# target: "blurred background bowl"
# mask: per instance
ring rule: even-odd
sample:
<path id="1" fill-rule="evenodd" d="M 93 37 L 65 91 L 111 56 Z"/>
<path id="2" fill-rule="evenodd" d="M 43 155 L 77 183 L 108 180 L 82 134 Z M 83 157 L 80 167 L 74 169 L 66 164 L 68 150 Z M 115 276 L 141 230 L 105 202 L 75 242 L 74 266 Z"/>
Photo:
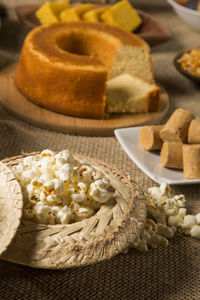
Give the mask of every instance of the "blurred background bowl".
<path id="1" fill-rule="evenodd" d="M 174 10 L 181 19 L 190 26 L 194 29 L 200 32 L 200 11 L 195 10 L 184 6 L 177 3 L 176 0 L 167 0 L 168 3 L 172 6 Z"/>
<path id="2" fill-rule="evenodd" d="M 189 52 L 193 49 L 189 49 L 187 50 L 186 50 L 176 55 L 176 57 L 174 59 L 174 64 L 176 68 L 180 73 L 194 82 L 199 85 L 200 85 L 200 77 L 198 76 L 196 76 L 192 74 L 181 68 L 181 66 L 179 62 L 179 60 L 183 55 L 183 54 L 187 53 L 191 53 Z"/>

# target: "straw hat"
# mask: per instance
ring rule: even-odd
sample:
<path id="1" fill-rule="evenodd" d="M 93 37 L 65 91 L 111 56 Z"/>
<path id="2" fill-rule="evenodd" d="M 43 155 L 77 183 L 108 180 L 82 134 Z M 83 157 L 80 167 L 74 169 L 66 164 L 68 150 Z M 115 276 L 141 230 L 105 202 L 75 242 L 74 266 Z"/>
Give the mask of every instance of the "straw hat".
<path id="1" fill-rule="evenodd" d="M 108 165 L 104 162 L 76 155 L 75 158 L 83 160 L 91 164 L 96 170 L 100 170 L 109 179 L 112 186 L 116 189 L 115 198 L 103 205 L 95 215 L 80 222 L 64 225 L 49 225 L 29 223 L 23 219 L 14 239 L 7 250 L 1 258 L 10 261 L 34 267 L 55 269 L 60 268 L 65 268 L 86 265 L 108 259 L 121 252 L 126 250 L 130 244 L 140 232 L 146 218 L 146 202 L 142 194 L 136 191 L 133 186 L 128 177 L 114 167 Z M 39 153 L 31 153 L 7 159 L 3 161 L 11 168 L 28 155 L 34 155 Z"/>
<path id="2" fill-rule="evenodd" d="M 0 162 L 0 254 L 5 251 L 9 244 L 13 238 L 20 224 L 20 220 L 22 215 L 23 197 L 21 191 L 20 184 L 16 181 L 12 172 L 6 165 Z"/>

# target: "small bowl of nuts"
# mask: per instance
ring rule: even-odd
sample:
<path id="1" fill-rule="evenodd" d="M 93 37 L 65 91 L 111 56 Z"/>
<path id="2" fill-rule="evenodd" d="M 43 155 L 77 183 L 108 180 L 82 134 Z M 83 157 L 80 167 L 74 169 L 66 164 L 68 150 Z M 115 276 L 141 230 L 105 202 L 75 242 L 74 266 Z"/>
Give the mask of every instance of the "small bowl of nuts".
<path id="1" fill-rule="evenodd" d="M 198 84 L 200 84 L 200 48 L 196 47 L 198 48 L 193 48 L 180 53 L 176 56 L 174 60 L 174 64 L 178 71 L 191 80 Z"/>

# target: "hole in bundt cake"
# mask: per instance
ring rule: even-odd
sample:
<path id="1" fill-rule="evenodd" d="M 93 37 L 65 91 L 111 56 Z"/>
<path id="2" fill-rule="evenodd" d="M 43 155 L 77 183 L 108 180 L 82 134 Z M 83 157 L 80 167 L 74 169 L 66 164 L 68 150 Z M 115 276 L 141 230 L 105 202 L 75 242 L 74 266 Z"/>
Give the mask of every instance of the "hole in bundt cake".
<path id="1" fill-rule="evenodd" d="M 57 46 L 62 50 L 77 55 L 94 57 L 100 60 L 105 66 L 111 67 L 113 60 L 114 55 L 117 47 L 116 42 L 114 44 L 112 40 L 108 40 L 107 36 L 99 34 L 94 33 L 90 33 L 83 31 L 71 31 L 71 32 L 59 34 L 56 39 Z"/>

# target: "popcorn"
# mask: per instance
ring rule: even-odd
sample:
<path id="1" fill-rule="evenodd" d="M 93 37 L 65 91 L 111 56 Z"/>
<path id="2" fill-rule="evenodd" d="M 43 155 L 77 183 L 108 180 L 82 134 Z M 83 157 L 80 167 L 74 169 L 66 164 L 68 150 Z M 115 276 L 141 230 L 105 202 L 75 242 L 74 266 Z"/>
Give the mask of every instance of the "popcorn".
<path id="1" fill-rule="evenodd" d="M 105 178 L 100 178 L 98 172 L 91 166 L 83 162 L 78 162 L 67 149 L 56 154 L 52 151 L 47 149 L 43 151 L 39 155 L 26 157 L 23 162 L 14 167 L 14 173 L 22 188 L 24 199 L 24 217 L 28 220 L 43 224 L 68 224 L 73 222 L 80 221 L 93 215 L 100 207 L 104 203 L 108 201 L 115 191 L 110 184 L 109 180 Z M 161 245 L 168 246 L 168 239 L 172 238 L 176 231 L 191 235 L 192 237 L 200 239 L 200 213 L 193 216 L 188 214 L 185 205 L 185 198 L 183 194 L 172 196 L 169 184 L 163 183 L 158 187 L 149 188 L 146 197 L 148 208 L 148 217 L 140 234 L 130 245 L 140 251 L 146 251 L 150 248 L 155 248 Z"/>
<path id="2" fill-rule="evenodd" d="M 60 211 L 60 207 L 58 206 L 51 206 L 51 210 L 54 215 L 56 216 L 59 211 Z"/>
<path id="3" fill-rule="evenodd" d="M 73 176 L 73 172 L 74 172 L 73 166 L 68 163 L 63 164 L 65 165 L 61 165 L 61 169 L 60 167 L 59 172 L 58 170 L 56 174 L 61 180 L 65 181 L 69 181 L 72 176 Z"/>
<path id="4" fill-rule="evenodd" d="M 54 205 L 58 204 L 57 205 L 61 204 L 61 206 L 64 202 L 62 198 L 63 197 L 59 197 L 61 196 L 54 194 L 50 194 L 52 195 L 48 195 L 46 198 L 46 203 L 49 205 Z"/>
<path id="5" fill-rule="evenodd" d="M 78 182 L 77 186 L 79 190 L 83 193 L 86 193 L 88 188 L 88 184 L 84 182 Z"/>
<path id="6" fill-rule="evenodd" d="M 195 216 L 197 224 L 200 224 L 200 213 L 199 213 Z"/>
<path id="7" fill-rule="evenodd" d="M 74 201 L 79 203 L 82 202 L 87 199 L 87 198 L 86 194 L 72 193 L 71 195 L 71 199 Z"/>
<path id="8" fill-rule="evenodd" d="M 144 252 L 148 251 L 148 247 L 155 248 L 156 248 L 161 245 L 166 246 L 168 245 L 168 241 L 166 237 L 164 236 L 168 236 L 172 237 L 173 233 L 166 225 L 161 224 L 157 224 L 151 219 L 147 219 L 144 227 L 139 237 L 137 237 L 135 241 L 131 244 L 131 246 L 142 252 Z"/>
<path id="9" fill-rule="evenodd" d="M 43 180 L 41 181 L 46 182 L 52 180 L 53 178 L 52 174 L 43 174 L 40 176 L 40 180 Z"/>
<path id="10" fill-rule="evenodd" d="M 171 227 L 158 223 L 157 224 L 157 233 L 162 236 L 168 239 L 169 238 L 173 237 L 175 232 L 176 232 L 176 227 Z"/>
<path id="11" fill-rule="evenodd" d="M 43 174 L 49 174 L 53 176 L 53 171 L 51 165 L 52 165 L 51 161 L 44 159 L 46 160 L 41 161 L 41 167 L 40 167 L 42 175 Z"/>
<path id="12" fill-rule="evenodd" d="M 88 207 L 81 207 L 78 203 L 74 202 L 72 204 L 75 215 L 75 219 L 76 221 L 80 221 L 91 216 L 93 213 L 93 211 Z"/>
<path id="13" fill-rule="evenodd" d="M 146 194 L 146 198 L 148 206 L 148 218 L 142 231 L 132 244 L 131 246 L 135 248 L 140 251 L 147 251 L 149 247 L 154 248 L 160 245 L 168 246 L 168 239 L 173 237 L 177 230 L 184 233 L 200 239 L 200 213 L 194 216 L 187 214 L 187 210 L 185 207 L 185 198 L 183 194 L 179 195 L 171 196 L 171 190 L 168 184 L 163 183 L 158 187 L 153 187 L 148 189 L 148 193 Z M 151 216 L 154 220 L 150 219 Z"/>
<path id="14" fill-rule="evenodd" d="M 55 157 L 56 159 L 61 158 L 66 161 L 64 162 L 67 163 L 68 163 L 72 165 L 73 166 L 75 166 L 79 164 L 79 162 L 75 159 L 74 158 L 72 154 L 71 155 L 70 151 L 66 150 L 62 150 L 64 151 L 61 151 L 55 155 Z"/>
<path id="15" fill-rule="evenodd" d="M 30 182 L 32 179 L 33 178 L 37 176 L 37 173 L 33 170 L 32 169 L 30 170 L 24 171 L 21 176 L 22 176 L 22 180 L 26 182 Z"/>
<path id="16" fill-rule="evenodd" d="M 44 188 L 48 191 L 50 192 L 53 191 L 58 194 L 62 194 L 64 191 L 65 186 L 63 181 L 62 181 L 59 179 L 55 178 L 45 183 L 44 184 Z"/>
<path id="17" fill-rule="evenodd" d="M 23 161 L 23 165 L 26 167 L 32 166 L 34 159 L 34 157 L 32 156 L 28 156 L 26 157 L 25 157 Z"/>
<path id="18" fill-rule="evenodd" d="M 162 191 L 162 194 L 167 196 L 168 198 L 170 196 L 170 192 L 171 192 L 170 186 L 166 183 L 162 183 L 160 186 L 160 190 Z"/>
<path id="19" fill-rule="evenodd" d="M 55 163 L 56 167 L 60 168 L 62 165 L 66 164 L 67 161 L 65 159 L 58 157 L 57 159 L 56 157 Z"/>
<path id="20" fill-rule="evenodd" d="M 59 223 L 64 224 L 68 224 L 72 217 L 72 211 L 69 207 L 65 206 L 63 208 L 58 211 L 56 215 L 56 219 L 58 222 Z"/>
<path id="21" fill-rule="evenodd" d="M 178 214 L 176 215 L 169 216 L 168 221 L 168 225 L 170 226 L 174 226 L 178 227 L 176 226 L 181 226 L 182 223 L 183 225 L 183 216 L 181 216 Z"/>
<path id="22" fill-rule="evenodd" d="M 45 198 L 47 198 L 45 193 L 43 192 L 41 192 L 39 198 L 40 201 L 43 202 L 47 199 Z"/>
<path id="23" fill-rule="evenodd" d="M 104 203 L 107 202 L 110 197 L 112 193 L 108 191 L 109 183 L 106 179 L 102 178 L 104 179 L 99 179 L 91 183 L 88 193 L 89 197 L 90 197 L 95 201 L 100 203 Z"/>
<path id="24" fill-rule="evenodd" d="M 200 237 L 200 226 L 199 225 L 195 225 L 191 228 L 190 233 L 191 236 L 199 239 Z"/>
<path id="25" fill-rule="evenodd" d="M 27 192 L 29 195 L 30 196 L 34 193 L 35 187 L 35 185 L 34 187 L 32 183 L 31 183 L 27 185 L 26 188 Z M 21 180 L 20 183 L 21 185 Z"/>
<path id="26" fill-rule="evenodd" d="M 179 212 L 179 208 L 183 208 L 185 204 L 185 199 L 184 195 L 177 195 L 173 197 L 172 198 L 170 186 L 165 183 L 162 183 L 160 187 L 155 187 L 148 189 L 148 193 L 146 196 L 147 201 L 148 205 L 148 210 L 150 214 L 151 215 L 159 222 L 163 224 L 167 224 L 167 219 L 169 223 L 170 222 L 169 226 L 175 226 L 179 223 L 182 223 L 182 218 Z M 183 210 L 181 214 L 184 214 Z"/>
<path id="27" fill-rule="evenodd" d="M 84 181 L 91 181 L 91 179 L 94 169 L 90 166 L 86 165 L 82 164 L 84 165 L 80 165 L 77 169 L 78 174 L 79 178 L 83 180 Z"/>
<path id="28" fill-rule="evenodd" d="M 185 216 L 187 212 L 186 208 L 180 208 L 178 212 L 179 216 L 184 217 Z"/>
<path id="29" fill-rule="evenodd" d="M 150 195 L 153 199 L 155 199 L 159 201 L 163 194 L 163 192 L 161 191 L 162 190 L 156 187 L 152 187 L 154 188 L 149 188 L 148 191 Z"/>
<path id="30" fill-rule="evenodd" d="M 184 225 L 183 223 L 184 227 L 185 228 L 191 228 L 196 225 L 196 223 L 195 216 L 190 215 L 186 215 L 184 218 Z"/>
<path id="31" fill-rule="evenodd" d="M 24 164 L 20 163 L 18 165 L 17 164 L 15 168 L 18 173 L 20 173 L 24 171 L 25 169 L 25 168 Z"/>
<path id="32" fill-rule="evenodd" d="M 92 215 L 92 210 L 89 208 L 84 207 L 80 207 L 77 211 L 76 214 L 79 220 L 86 219 L 84 218 L 88 217 Z"/>
<path id="33" fill-rule="evenodd" d="M 51 215 L 51 210 L 49 206 L 45 205 L 42 205 L 38 203 L 34 208 L 35 216 L 34 216 L 37 223 L 44 224 L 55 224 L 55 217 L 52 213 Z"/>
<path id="34" fill-rule="evenodd" d="M 44 158 L 45 157 L 52 157 L 50 158 L 55 157 L 55 152 L 51 151 L 53 150 L 46 149 L 42 151 L 40 155 L 40 156 Z"/>
<path id="35" fill-rule="evenodd" d="M 110 185 L 109 181 L 103 178 L 95 179 L 99 176 L 94 168 L 84 162 L 78 162 L 67 149 L 56 154 L 56 153 L 48 149 L 45 149 L 38 155 L 25 157 L 23 162 L 14 167 L 14 172 L 16 177 L 21 185 L 24 199 L 24 217 L 29 220 L 44 224 L 66 224 L 82 220 L 91 216 L 100 208 L 101 203 L 105 203 L 109 198 L 114 190 Z M 94 197 L 89 197 L 90 191 L 94 194 Z M 90 188 L 94 182 L 94 188 Z"/>

